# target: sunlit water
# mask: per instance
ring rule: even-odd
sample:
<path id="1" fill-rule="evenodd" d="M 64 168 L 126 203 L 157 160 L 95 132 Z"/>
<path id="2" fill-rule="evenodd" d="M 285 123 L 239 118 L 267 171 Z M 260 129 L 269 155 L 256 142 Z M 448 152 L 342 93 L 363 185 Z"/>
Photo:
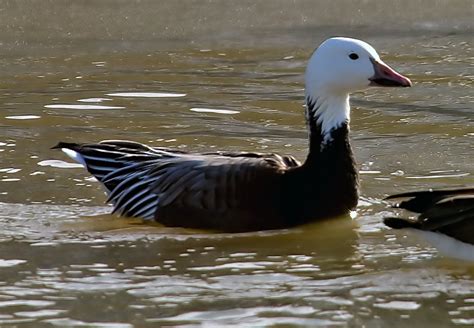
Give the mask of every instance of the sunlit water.
<path id="1" fill-rule="evenodd" d="M 7 49 L 0 61 L 1 78 L 0 141 L 0 326 L 153 327 L 162 325 L 261 326 L 281 325 L 378 327 L 474 325 L 474 266 L 440 257 L 434 249 L 414 238 L 389 231 L 380 223 L 383 217 L 393 212 L 382 200 L 389 193 L 432 187 L 474 184 L 472 173 L 474 130 L 472 108 L 473 98 L 472 27 L 444 7 L 437 10 L 446 12 L 446 20 L 420 19 L 412 12 L 400 27 L 385 26 L 378 33 L 374 31 L 383 18 L 372 13 L 350 25 L 337 21 L 334 27 L 305 23 L 298 28 L 261 23 L 257 34 L 232 32 L 224 25 L 215 36 L 180 38 L 157 41 L 145 33 L 133 46 L 109 37 L 68 42 L 62 30 L 48 37 L 32 29 L 30 44 L 14 46 L 5 33 Z M 355 220 L 345 217 L 288 230 L 230 235 L 168 228 L 110 216 L 102 188 L 85 171 L 56 151 L 48 149 L 58 141 L 96 141 L 106 139 L 128 139 L 150 144 L 200 151 L 212 149 L 261 151 L 291 154 L 304 161 L 307 144 L 303 113 L 303 74 L 308 56 L 319 41 L 332 34 L 348 34 L 364 38 L 381 51 L 384 60 L 416 82 L 411 89 L 374 89 L 353 95 L 352 138 L 362 177 L 362 197 Z M 289 7 L 280 2 L 283 9 L 304 12 L 308 4 Z M 459 2 L 465 12 L 473 11 L 470 2 Z M 99 36 L 102 26 L 91 26 Z M 148 18 L 146 5 L 140 13 Z M 140 16 L 131 16 L 138 25 Z M 58 47 L 47 48 L 52 41 Z"/>

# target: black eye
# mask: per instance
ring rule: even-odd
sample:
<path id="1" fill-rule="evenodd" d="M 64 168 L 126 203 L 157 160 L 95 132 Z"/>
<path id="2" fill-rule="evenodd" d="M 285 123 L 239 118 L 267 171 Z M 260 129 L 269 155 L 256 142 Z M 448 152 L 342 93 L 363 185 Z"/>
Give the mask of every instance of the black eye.
<path id="1" fill-rule="evenodd" d="M 350 53 L 352 54 L 349 54 L 349 58 L 353 60 L 357 60 L 359 58 L 358 54 L 354 53 Z"/>

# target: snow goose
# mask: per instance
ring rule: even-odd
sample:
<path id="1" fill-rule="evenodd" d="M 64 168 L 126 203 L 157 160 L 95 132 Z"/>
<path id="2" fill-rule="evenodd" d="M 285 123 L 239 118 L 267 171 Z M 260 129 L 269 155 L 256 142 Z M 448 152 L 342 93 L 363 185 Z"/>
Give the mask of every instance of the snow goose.
<path id="1" fill-rule="evenodd" d="M 323 218 L 346 214 L 356 207 L 358 199 L 358 173 L 349 141 L 350 93 L 372 86 L 399 87 L 411 86 L 410 80 L 396 72 L 383 62 L 373 47 L 362 41 L 348 38 L 336 37 L 324 41 L 314 52 L 309 61 L 306 72 L 306 117 L 309 134 L 309 152 L 303 165 L 292 157 L 266 153 L 228 152 L 189 153 L 162 147 L 153 147 L 129 141 L 104 141 L 93 144 L 82 144 L 61 142 L 53 148 L 60 148 L 69 156 L 80 163 L 105 186 L 108 194 L 108 202 L 113 204 L 115 213 L 120 215 L 158 221 L 163 225 L 237 232 L 285 228 Z"/>

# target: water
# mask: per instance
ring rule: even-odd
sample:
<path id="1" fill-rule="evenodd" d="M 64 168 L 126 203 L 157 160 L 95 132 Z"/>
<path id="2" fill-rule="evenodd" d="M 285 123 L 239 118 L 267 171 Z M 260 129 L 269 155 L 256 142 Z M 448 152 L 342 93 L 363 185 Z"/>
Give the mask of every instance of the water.
<path id="1" fill-rule="evenodd" d="M 67 3 L 6 2 L 1 15 L 0 103 L 0 327 L 154 327 L 162 325 L 257 326 L 357 326 L 378 327 L 474 325 L 474 269 L 468 264 L 443 258 L 422 241 L 386 230 L 380 220 L 393 211 L 381 200 L 390 193 L 431 187 L 473 185 L 472 162 L 474 134 L 473 97 L 472 3 L 468 1 L 435 2 L 418 0 L 403 5 L 386 1 L 353 3 L 348 1 L 251 2 L 232 5 L 210 2 L 170 2 L 158 3 L 117 1 L 113 4 L 79 1 Z M 380 50 L 385 61 L 415 81 L 413 89 L 374 89 L 353 95 L 352 141 L 362 173 L 362 196 L 356 219 L 341 218 L 287 230 L 230 235 L 166 228 L 111 216 L 101 186 L 59 152 L 48 149 L 58 141 L 91 141 L 120 138 L 196 151 L 215 149 L 278 152 L 304 159 L 307 145 L 302 106 L 304 67 L 313 48 L 327 36 L 340 34 L 364 38 Z"/>

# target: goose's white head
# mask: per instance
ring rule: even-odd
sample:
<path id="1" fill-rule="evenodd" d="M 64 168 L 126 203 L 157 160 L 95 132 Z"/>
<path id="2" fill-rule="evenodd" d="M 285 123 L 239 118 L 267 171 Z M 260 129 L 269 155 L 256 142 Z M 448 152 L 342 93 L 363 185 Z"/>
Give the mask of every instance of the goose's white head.
<path id="1" fill-rule="evenodd" d="M 395 71 L 382 61 L 374 48 L 367 43 L 360 40 L 340 37 L 335 37 L 324 41 L 314 52 L 308 64 L 306 75 L 306 86 L 308 95 L 325 93 L 336 94 L 345 94 L 364 89 L 370 86 L 378 86 L 407 87 L 411 86 L 411 81 Z"/>
<path id="2" fill-rule="evenodd" d="M 340 37 L 335 37 L 324 41 L 314 52 L 309 61 L 306 72 L 306 100 L 315 104 L 314 108 L 309 109 L 309 119 L 315 119 L 322 127 L 322 131 L 325 136 L 325 141 L 330 140 L 330 131 L 349 121 L 349 93 L 364 89 L 370 86 L 401 87 L 411 87 L 411 81 L 391 68 L 381 60 L 374 48 L 367 43 L 360 40 Z"/>

